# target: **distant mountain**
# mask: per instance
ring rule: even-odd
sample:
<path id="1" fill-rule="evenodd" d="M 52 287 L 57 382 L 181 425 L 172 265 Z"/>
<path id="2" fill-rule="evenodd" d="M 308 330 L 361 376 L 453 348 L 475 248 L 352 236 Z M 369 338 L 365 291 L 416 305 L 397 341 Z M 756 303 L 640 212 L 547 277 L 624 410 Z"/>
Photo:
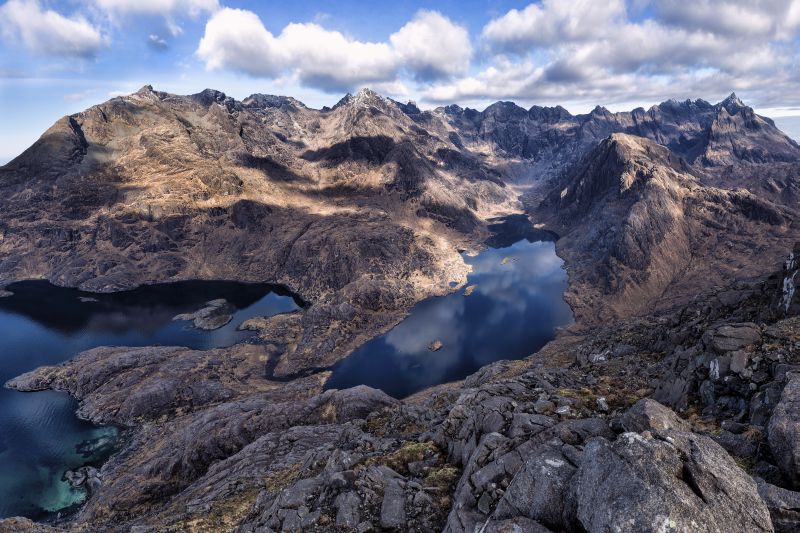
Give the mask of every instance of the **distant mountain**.
<path id="1" fill-rule="evenodd" d="M 703 100 L 667 101 L 646 110 L 638 108 L 630 112 L 612 113 L 600 106 L 588 114 L 572 115 L 560 106 L 551 108 L 534 106 L 526 110 L 510 102 L 498 102 L 479 112 L 454 106 L 438 109 L 431 114 L 442 117 L 471 148 L 485 145 L 504 156 L 526 160 L 531 166 L 529 180 L 558 173 L 564 165 L 581 156 L 598 142 L 613 133 L 625 133 L 647 138 L 665 146 L 683 157 L 690 163 L 705 167 L 734 164 L 744 162 L 759 163 L 785 161 L 797 161 L 800 157 L 800 148 L 797 143 L 775 127 L 772 120 L 755 114 L 752 108 L 745 105 L 732 93 L 727 99 L 714 106 Z"/>
<path id="2" fill-rule="evenodd" d="M 399 103 L 367 89 L 345 96 L 334 107 L 315 110 L 290 97 L 254 94 L 240 102 L 212 89 L 188 96 L 171 95 L 146 86 L 132 95 L 117 98 L 57 121 L 32 147 L 0 169 L 0 280 L 41 277 L 90 290 L 116 290 L 150 282 L 194 278 L 235 279 L 286 283 L 308 299 L 332 298 L 342 290 L 366 291 L 368 279 L 401 280 L 400 301 L 437 291 L 465 268 L 454 250 L 477 246 L 486 235 L 485 219 L 526 209 L 536 217 L 537 201 L 560 189 L 588 153 L 594 159 L 623 142 L 616 132 L 650 141 L 635 150 L 662 154 L 652 162 L 697 182 L 692 186 L 745 187 L 765 201 L 791 206 L 796 196 L 800 148 L 768 119 L 757 115 L 734 95 L 715 105 L 702 100 L 668 101 L 648 109 L 614 114 L 599 106 L 585 115 L 572 115 L 562 107 L 533 107 L 527 110 L 508 102 L 497 102 L 481 112 L 452 105 L 424 112 L 412 103 Z M 589 202 L 605 202 L 601 182 L 566 203 L 548 204 L 566 212 Z M 595 217 L 616 228 L 629 213 L 625 208 L 617 212 L 599 210 Z M 559 228 L 571 227 L 559 214 Z M 635 272 L 641 261 L 627 265 Z M 611 258 L 613 249 L 599 250 Z M 663 216 L 646 209 L 646 216 Z M 605 282 L 614 288 L 613 276 Z"/>
<path id="3" fill-rule="evenodd" d="M 795 222 L 800 214 L 797 204 L 786 206 L 760 197 L 744 189 L 727 190 L 702 185 L 702 174 L 669 149 L 642 137 L 616 133 L 601 142 L 557 183 L 536 212 L 554 230 L 562 236 L 558 243 L 560 252 L 567 260 L 571 274 L 568 298 L 577 312 L 587 318 L 599 318 L 609 310 L 616 315 L 639 313 L 687 300 L 702 286 L 722 286 L 733 277 L 751 277 L 763 271 L 763 257 L 778 254 L 796 235 Z"/>

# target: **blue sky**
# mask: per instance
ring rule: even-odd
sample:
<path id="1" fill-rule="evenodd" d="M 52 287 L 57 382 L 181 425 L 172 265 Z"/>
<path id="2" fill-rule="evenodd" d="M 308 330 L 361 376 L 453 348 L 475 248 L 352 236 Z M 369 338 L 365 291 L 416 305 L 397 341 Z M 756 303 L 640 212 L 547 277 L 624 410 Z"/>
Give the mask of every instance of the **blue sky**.
<path id="1" fill-rule="evenodd" d="M 761 0 L 743 3 L 730 0 L 545 0 L 530 2 L 460 0 L 371 2 L 340 0 L 265 2 L 215 0 L 0 0 L 0 163 L 16 156 L 59 117 L 149 84 L 160 90 L 187 94 L 211 86 L 239 99 L 256 92 L 292 95 L 314 107 L 335 103 L 344 93 L 366 85 L 394 98 L 415 100 L 425 108 L 452 102 L 479 108 L 502 98 L 524 104 L 562 105 L 577 113 L 601 104 L 615 110 L 651 105 L 670 98 L 703 98 L 715 102 L 733 91 L 759 111 L 772 116 L 800 115 L 798 40 L 800 33 L 800 0 Z M 797 119 L 784 122 L 797 132 Z"/>

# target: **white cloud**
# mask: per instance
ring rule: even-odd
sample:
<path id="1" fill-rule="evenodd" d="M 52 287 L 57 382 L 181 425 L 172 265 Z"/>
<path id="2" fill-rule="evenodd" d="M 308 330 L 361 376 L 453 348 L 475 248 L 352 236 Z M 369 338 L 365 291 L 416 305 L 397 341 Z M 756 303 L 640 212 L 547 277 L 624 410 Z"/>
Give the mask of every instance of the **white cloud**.
<path id="1" fill-rule="evenodd" d="M 205 33 L 198 46 L 197 54 L 205 63 L 207 69 L 212 70 L 226 69 L 244 72 L 256 76 L 272 77 L 277 75 L 286 63 L 286 59 L 274 36 L 265 28 L 256 14 L 245 10 L 225 8 L 214 15 L 206 24 Z"/>
<path id="2" fill-rule="evenodd" d="M 396 58 L 388 45 L 384 43 L 363 42 L 349 39 L 339 32 L 327 30 L 316 24 L 290 24 L 283 30 L 278 38 L 278 43 L 287 62 L 286 66 L 293 68 L 301 81 L 308 85 L 328 90 L 346 90 L 355 86 L 394 79 L 397 66 Z"/>
<path id="3" fill-rule="evenodd" d="M 489 22 L 483 30 L 483 37 L 498 48 L 507 50 L 524 51 L 532 46 L 550 45 L 563 41 L 587 41 L 607 37 L 612 28 L 624 19 L 626 10 L 623 0 L 598 1 L 594 0 L 546 0 L 541 4 L 533 3 L 521 10 L 513 9 L 504 15 Z"/>
<path id="4" fill-rule="evenodd" d="M 424 10 L 417 13 L 413 20 L 404 25 L 400 30 L 390 36 L 390 42 L 396 53 L 406 66 L 416 73 L 420 79 L 433 79 L 462 73 L 468 71 L 472 54 L 472 48 L 469 35 L 466 29 L 454 23 L 438 12 Z"/>
<path id="5" fill-rule="evenodd" d="M 293 23 L 286 26 L 277 36 L 270 32 L 255 13 L 245 10 L 226 8 L 214 14 L 208 22 L 196 53 L 204 62 L 207 70 L 228 70 L 242 72 L 253 76 L 273 78 L 289 74 L 305 85 L 328 91 L 344 91 L 364 84 L 389 86 L 399 81 L 399 71 L 404 71 L 419 79 L 428 80 L 463 72 L 468 68 L 471 51 L 468 33 L 437 12 L 422 11 L 411 21 L 390 37 L 389 42 L 367 42 L 354 39 L 340 32 L 329 30 L 316 23 Z"/>
<path id="6" fill-rule="evenodd" d="M 68 93 L 63 96 L 64 101 L 69 102 L 76 102 L 87 99 L 96 92 L 93 90 L 85 90 L 77 92 Z"/>
<path id="7" fill-rule="evenodd" d="M 792 88 L 798 81 L 798 29 L 800 25 L 800 0 L 754 0 L 750 2 L 735 2 L 727 0 L 700 0 L 690 3 L 673 0 L 649 0 L 597 2 L 589 0 L 544 0 L 519 10 L 513 9 L 486 24 L 482 32 L 482 70 L 460 79 L 423 88 L 424 99 L 433 102 L 499 99 L 507 98 L 540 103 L 604 103 L 662 100 L 671 97 L 717 97 L 735 89 L 759 105 L 777 105 L 800 101 L 800 96 Z"/>
<path id="8" fill-rule="evenodd" d="M 220 8 L 218 0 L 95 0 L 95 4 L 104 11 L 113 15 L 133 14 L 144 15 L 158 15 L 166 17 L 187 15 L 193 19 L 204 13 L 212 13 Z"/>
<path id="9" fill-rule="evenodd" d="M 98 29 L 81 16 L 66 17 L 52 10 L 42 8 L 37 0 L 10 0 L 0 7 L 0 33 L 7 42 L 21 44 L 29 50 L 42 54 L 67 57 L 90 57 L 107 44 L 107 40 Z"/>
<path id="10" fill-rule="evenodd" d="M 668 24 L 725 35 L 737 37 L 746 36 L 755 36 L 771 38 L 785 38 L 798 28 L 800 10 L 800 3 L 796 0 L 755 0 L 746 2 L 727 0 L 695 0 L 690 4 L 680 0 L 658 0 L 652 2 L 655 14 L 658 19 Z"/>
<path id="11" fill-rule="evenodd" d="M 150 34 L 147 39 L 148 45 L 157 50 L 167 50 L 168 46 L 167 42 L 163 38 L 156 34 Z"/>

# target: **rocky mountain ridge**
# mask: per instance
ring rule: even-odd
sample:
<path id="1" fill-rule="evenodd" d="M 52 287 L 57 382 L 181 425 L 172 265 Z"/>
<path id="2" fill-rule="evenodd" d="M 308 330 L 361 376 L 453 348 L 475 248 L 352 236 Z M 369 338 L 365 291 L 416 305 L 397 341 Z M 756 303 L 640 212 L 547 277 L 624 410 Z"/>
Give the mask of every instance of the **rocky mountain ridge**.
<path id="1" fill-rule="evenodd" d="M 752 256 L 755 249 L 771 257 L 791 245 L 799 214 L 797 204 L 776 202 L 761 197 L 745 189 L 722 189 L 704 184 L 703 174 L 667 148 L 644 138 L 623 134 L 613 134 L 600 143 L 578 164 L 559 181 L 535 212 L 537 217 L 560 236 L 557 249 L 567 260 L 572 282 L 567 296 L 578 314 L 595 313 L 595 319 L 607 312 L 622 316 L 641 313 L 654 306 L 663 308 L 685 300 L 697 290 L 694 280 L 723 280 L 732 277 L 753 277 L 763 274 L 763 263 Z"/>
<path id="2" fill-rule="evenodd" d="M 255 94 L 240 102 L 212 90 L 182 97 L 147 88 L 60 120 L 21 156 L 0 169 L 0 281 L 39 278 L 96 291 L 118 290 L 152 282 L 193 278 L 272 282 L 287 285 L 310 304 L 301 311 L 248 322 L 260 341 L 207 352 L 174 347 L 96 348 L 60 366 L 39 368 L 7 384 L 19 390 L 63 389 L 80 400 L 80 417 L 128 428 L 123 448 L 98 471 L 78 473 L 73 479 L 91 480 L 92 496 L 77 515 L 52 527 L 16 520 L 0 521 L 0 530 L 199 531 L 562 531 L 660 531 L 670 527 L 707 531 L 790 531 L 799 524 L 794 462 L 797 344 L 797 248 L 780 275 L 769 276 L 797 239 L 800 147 L 733 96 L 716 105 L 697 100 L 614 114 L 601 108 L 575 117 L 562 108 L 523 108 L 500 102 L 482 112 L 451 106 L 426 112 L 366 90 L 347 96 L 331 109 L 314 110 L 291 98 Z M 570 277 L 568 300 L 578 320 L 535 356 L 487 366 L 463 382 L 437 386 L 401 402 L 368 387 L 323 392 L 330 367 L 366 340 L 398 323 L 416 301 L 463 285 L 468 270 L 458 252 L 482 247 L 494 216 L 526 212 L 538 232 L 553 231 Z"/>

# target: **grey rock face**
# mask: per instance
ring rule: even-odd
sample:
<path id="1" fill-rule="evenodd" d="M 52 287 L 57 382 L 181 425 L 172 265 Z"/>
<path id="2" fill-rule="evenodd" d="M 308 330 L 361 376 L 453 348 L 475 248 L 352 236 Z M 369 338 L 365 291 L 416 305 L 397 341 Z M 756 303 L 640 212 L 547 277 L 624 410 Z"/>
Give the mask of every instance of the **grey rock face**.
<path id="1" fill-rule="evenodd" d="M 624 413 L 622 417 L 621 422 L 626 431 L 639 433 L 651 430 L 665 430 L 690 431 L 691 427 L 687 422 L 679 418 L 672 410 L 653 400 L 647 398 L 640 400 Z"/>
<path id="2" fill-rule="evenodd" d="M 790 533 L 800 531 L 800 493 L 795 492 L 771 485 L 762 480 L 757 480 L 759 494 L 769 510 L 776 533 Z"/>
<path id="3" fill-rule="evenodd" d="M 494 518 L 498 520 L 522 516 L 533 520 L 554 530 L 569 528 L 571 520 L 563 516 L 571 479 L 577 469 L 559 448 L 545 448 L 537 450 L 527 458 L 523 467 L 514 477 L 506 490 L 495 511 Z"/>
<path id="4" fill-rule="evenodd" d="M 755 482 L 741 470 L 722 448 L 707 437 L 665 430 L 654 437 L 644 437 L 635 433 L 626 433 L 613 443 L 603 439 L 589 441 L 573 485 L 577 506 L 577 518 L 587 531 L 654 532 L 668 530 L 707 532 L 735 532 L 773 531 L 768 509 L 759 497 Z"/>
<path id="5" fill-rule="evenodd" d="M 800 488 L 800 373 L 795 372 L 787 374 L 787 383 L 783 390 L 780 400 L 774 409 L 767 428 L 769 444 L 773 454 L 784 475 L 795 487 Z"/>
<path id="6" fill-rule="evenodd" d="M 383 498 L 380 515 L 380 523 L 383 528 L 394 530 L 402 530 L 406 524 L 405 499 L 405 493 L 401 485 L 401 481 L 397 479 L 388 479 L 383 488 L 384 493 Z"/>
<path id="7" fill-rule="evenodd" d="M 737 324 L 733 325 L 724 325 L 714 330 L 711 334 L 711 344 L 716 351 L 723 352 L 732 352 L 737 351 L 759 342 L 761 338 L 761 333 L 758 327 L 754 324 Z"/>

